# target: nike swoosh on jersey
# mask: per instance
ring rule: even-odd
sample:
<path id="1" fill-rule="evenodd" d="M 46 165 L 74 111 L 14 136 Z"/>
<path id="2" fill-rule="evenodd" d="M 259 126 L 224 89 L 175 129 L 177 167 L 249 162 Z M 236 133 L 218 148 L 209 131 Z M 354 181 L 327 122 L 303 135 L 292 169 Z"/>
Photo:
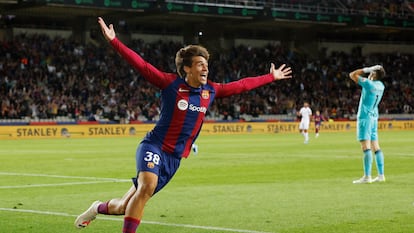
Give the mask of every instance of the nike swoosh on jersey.
<path id="1" fill-rule="evenodd" d="M 191 90 L 180 88 L 177 90 L 180 92 L 188 92 Z"/>

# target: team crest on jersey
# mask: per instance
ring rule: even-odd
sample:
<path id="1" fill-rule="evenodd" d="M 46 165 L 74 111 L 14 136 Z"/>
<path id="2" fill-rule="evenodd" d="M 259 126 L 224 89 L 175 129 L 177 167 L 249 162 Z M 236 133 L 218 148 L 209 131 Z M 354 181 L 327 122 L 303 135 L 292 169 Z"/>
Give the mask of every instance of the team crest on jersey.
<path id="1" fill-rule="evenodd" d="M 153 169 L 155 166 L 153 162 L 148 162 L 147 165 L 148 168 Z"/>
<path id="2" fill-rule="evenodd" d="M 209 97 L 209 91 L 207 90 L 203 90 L 201 94 L 202 98 L 204 99 L 208 99 Z"/>

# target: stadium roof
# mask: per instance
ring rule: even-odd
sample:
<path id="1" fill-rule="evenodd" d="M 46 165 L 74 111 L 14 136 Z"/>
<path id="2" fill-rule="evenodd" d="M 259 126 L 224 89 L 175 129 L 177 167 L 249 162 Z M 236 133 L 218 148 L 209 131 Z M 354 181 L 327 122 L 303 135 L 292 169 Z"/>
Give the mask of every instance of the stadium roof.
<path id="1" fill-rule="evenodd" d="M 232 15 L 208 14 L 201 12 L 175 11 L 168 8 L 172 4 L 150 5 L 155 7 L 148 9 L 97 6 L 85 6 L 70 4 L 55 4 L 53 0 L 33 1 L 0 0 L 1 23 L 5 26 L 17 27 L 70 29 L 82 23 L 85 28 L 96 26 L 96 17 L 101 16 L 113 22 L 127 22 L 130 31 L 146 32 L 150 33 L 159 32 L 170 34 L 183 34 L 188 26 L 194 30 L 201 28 L 208 28 L 223 36 L 230 35 L 236 37 L 262 39 L 275 38 L 286 32 L 299 31 L 303 33 L 315 33 L 320 39 L 347 40 L 365 40 L 406 41 L 410 42 L 414 41 L 414 27 L 405 28 L 388 26 L 348 24 L 333 22 L 305 20 L 297 20 L 267 17 L 249 17 L 248 13 L 250 9 L 246 9 L 247 15 Z M 169 10 L 160 9 L 164 7 Z"/>

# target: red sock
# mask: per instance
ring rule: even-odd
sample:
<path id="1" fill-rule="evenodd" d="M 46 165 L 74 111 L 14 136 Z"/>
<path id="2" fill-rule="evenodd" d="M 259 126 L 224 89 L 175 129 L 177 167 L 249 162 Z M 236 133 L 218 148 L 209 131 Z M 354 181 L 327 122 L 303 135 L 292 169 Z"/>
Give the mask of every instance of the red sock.
<path id="1" fill-rule="evenodd" d="M 126 233 L 136 233 L 136 229 L 137 229 L 140 223 L 140 220 L 130 217 L 125 217 L 124 220 L 123 231 L 121 232 Z"/>
<path id="2" fill-rule="evenodd" d="M 107 215 L 109 214 L 108 209 L 108 207 L 109 201 L 102 203 L 98 206 L 98 213 Z"/>

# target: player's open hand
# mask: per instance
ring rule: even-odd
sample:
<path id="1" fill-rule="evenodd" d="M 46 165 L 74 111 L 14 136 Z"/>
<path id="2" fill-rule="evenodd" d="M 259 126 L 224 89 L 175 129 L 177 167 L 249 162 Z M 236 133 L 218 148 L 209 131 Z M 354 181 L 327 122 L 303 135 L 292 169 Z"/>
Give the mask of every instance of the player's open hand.
<path id="1" fill-rule="evenodd" d="M 290 67 L 286 67 L 286 64 L 282 64 L 278 69 L 275 69 L 275 67 L 274 63 L 271 63 L 270 73 L 273 74 L 274 79 L 277 80 L 292 78 L 292 71 Z"/>
<path id="2" fill-rule="evenodd" d="M 109 28 L 101 17 L 98 17 L 98 22 L 101 28 L 101 30 L 104 36 L 107 41 L 110 41 L 114 39 L 116 35 L 113 25 L 114 24 L 110 24 L 109 26 Z"/>

